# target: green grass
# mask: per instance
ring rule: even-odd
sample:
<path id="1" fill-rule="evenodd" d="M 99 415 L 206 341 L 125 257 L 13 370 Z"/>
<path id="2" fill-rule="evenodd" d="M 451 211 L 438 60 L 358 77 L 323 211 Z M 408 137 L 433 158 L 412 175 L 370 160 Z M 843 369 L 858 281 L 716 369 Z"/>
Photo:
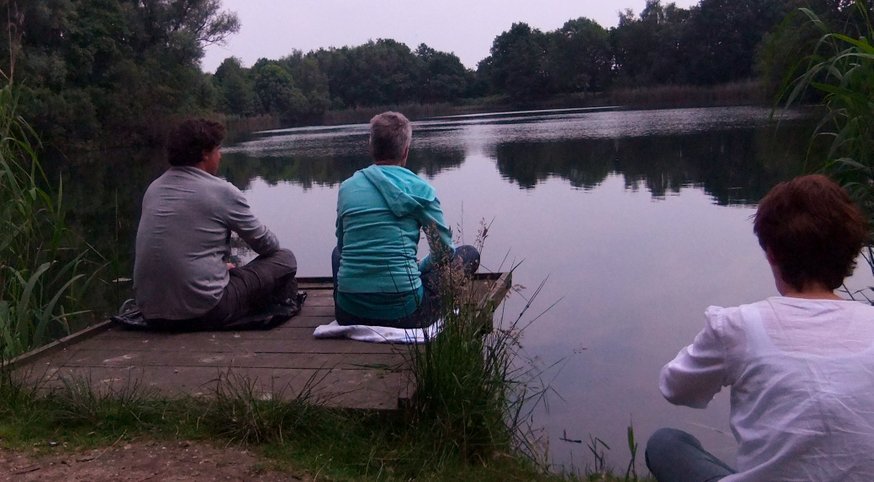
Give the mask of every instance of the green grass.
<path id="1" fill-rule="evenodd" d="M 191 440 L 245 446 L 269 459 L 271 465 L 296 472 L 304 472 L 332 480 L 459 480 L 555 480 L 526 461 L 511 454 L 473 464 L 457 457 L 444 456 L 438 461 L 428 455 L 436 443 L 430 434 L 418 431 L 405 413 L 351 411 L 327 408 L 311 404 L 304 396 L 284 402 L 279 400 L 280 392 L 266 398 L 249 389 L 255 382 L 227 375 L 214 394 L 203 398 L 159 399 L 140 386 L 132 386 L 110 393 L 98 394 L 90 389 L 88 380 L 71 380 L 53 394 L 40 394 L 6 376 L 0 384 L 0 439 L 6 448 L 21 449 L 46 446 L 50 442 L 73 449 L 109 446 L 121 440 L 147 437 L 159 440 Z"/>

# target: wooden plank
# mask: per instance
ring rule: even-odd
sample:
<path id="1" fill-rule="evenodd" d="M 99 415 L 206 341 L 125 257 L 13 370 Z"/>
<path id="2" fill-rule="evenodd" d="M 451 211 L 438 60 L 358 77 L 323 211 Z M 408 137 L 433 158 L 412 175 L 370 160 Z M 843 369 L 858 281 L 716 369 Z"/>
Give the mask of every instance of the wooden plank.
<path id="1" fill-rule="evenodd" d="M 94 390 L 116 392 L 135 385 L 154 390 L 162 396 L 207 396 L 217 389 L 219 381 L 234 375 L 268 396 L 291 397 L 312 387 L 314 381 L 318 381 L 312 393 L 318 394 L 318 403 L 351 408 L 394 409 L 414 395 L 415 389 L 407 359 L 414 346 L 365 343 L 342 339 L 315 339 L 312 334 L 315 327 L 334 320 L 332 287 L 328 278 L 299 279 L 299 285 L 309 293 L 300 315 L 269 331 L 165 333 L 130 331 L 112 327 L 107 322 L 61 340 L 50 346 L 21 357 L 20 365 L 15 366 L 15 375 L 39 383 L 47 390 L 62 390 L 65 383 L 89 383 Z M 482 309 L 492 309 L 502 300 L 511 284 L 508 273 L 491 273 L 478 276 L 468 287 L 469 302 Z"/>
<path id="2" fill-rule="evenodd" d="M 298 329 L 308 329 L 311 336 L 317 326 L 334 321 L 333 308 L 306 308 L 302 313 L 281 324 L 269 330 L 246 330 L 236 331 L 232 330 L 211 332 L 208 333 L 220 333 L 257 334 L 259 333 L 268 335 Z M 122 336 L 127 336 L 126 333 L 136 333 L 143 337 L 144 334 L 159 333 L 154 332 L 131 330 L 125 330 L 118 327 L 114 327 L 102 336 L 110 338 L 116 338 Z M 316 310 L 325 310 L 325 313 L 320 313 Z M 330 310 L 330 314 L 326 313 Z"/>
<path id="3" fill-rule="evenodd" d="M 291 400 L 303 393 L 311 393 L 309 401 L 321 405 L 336 407 L 364 409 L 395 410 L 398 406 L 398 396 L 408 377 L 406 373 L 375 370 L 366 372 L 342 370 L 251 368 L 244 370 L 233 368 L 227 369 L 212 367 L 179 367 L 172 370 L 162 367 L 64 367 L 52 371 L 41 380 L 40 389 L 46 392 L 64 390 L 65 384 L 74 385 L 86 384 L 98 393 L 110 395 L 136 391 L 142 396 L 180 397 L 185 396 L 205 397 L 214 396 L 218 388 L 242 387 L 251 384 L 258 397 L 263 399 L 274 398 Z"/>
<path id="4" fill-rule="evenodd" d="M 347 353 L 339 354 L 309 353 L 293 356 L 283 353 L 236 352 L 232 353 L 187 351 L 183 352 L 143 351 L 110 349 L 101 351 L 85 350 L 71 350 L 70 356 L 59 366 L 74 367 L 195 367 L 201 366 L 216 367 L 287 368 L 337 369 L 360 370 L 378 368 L 392 370 L 402 369 L 405 364 L 404 358 L 395 354 L 371 353 L 350 357 Z"/>
<path id="5" fill-rule="evenodd" d="M 501 275 L 493 281 L 488 292 L 484 296 L 478 306 L 480 308 L 487 308 L 493 310 L 503 301 L 510 289 L 512 281 L 512 272 L 507 272 L 503 273 L 497 273 Z"/>
<path id="6" fill-rule="evenodd" d="M 350 355 L 368 353 L 395 353 L 398 349 L 404 350 L 406 346 L 396 346 L 389 344 L 363 343 L 344 339 L 293 339 L 281 340 L 266 338 L 249 338 L 229 339 L 221 337 L 198 339 L 195 333 L 166 336 L 145 333 L 141 335 L 153 335 L 140 338 L 123 338 L 111 340 L 111 349 L 122 350 L 185 351 L 190 350 L 224 352 L 234 352 L 285 353 L 345 353 Z M 100 351 L 108 348 L 107 342 L 102 339 L 87 340 L 76 346 L 78 350 L 93 350 Z"/>
<path id="7" fill-rule="evenodd" d="M 107 330 L 113 324 L 109 319 L 74 333 L 55 341 L 14 358 L 4 363 L 0 364 L 0 368 L 13 367 L 17 367 L 36 362 L 39 358 L 60 352 L 68 346 L 95 336 Z"/>

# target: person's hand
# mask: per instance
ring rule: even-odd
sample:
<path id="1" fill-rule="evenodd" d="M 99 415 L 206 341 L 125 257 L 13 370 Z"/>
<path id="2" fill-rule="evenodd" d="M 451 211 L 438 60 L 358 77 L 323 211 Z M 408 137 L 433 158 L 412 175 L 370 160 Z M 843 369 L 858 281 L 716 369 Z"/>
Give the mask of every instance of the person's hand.
<path id="1" fill-rule="evenodd" d="M 227 269 L 230 270 L 236 268 L 236 265 L 233 263 L 227 262 L 226 265 Z"/>

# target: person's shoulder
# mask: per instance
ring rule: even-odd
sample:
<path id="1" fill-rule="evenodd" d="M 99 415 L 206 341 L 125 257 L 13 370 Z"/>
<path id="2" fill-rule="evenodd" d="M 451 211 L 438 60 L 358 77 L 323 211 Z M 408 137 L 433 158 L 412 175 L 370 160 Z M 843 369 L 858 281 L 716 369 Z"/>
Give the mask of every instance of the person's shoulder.
<path id="1" fill-rule="evenodd" d="M 758 312 L 768 304 L 768 300 L 763 300 L 743 305 L 725 307 L 712 305 L 707 308 L 705 312 L 708 326 L 713 330 L 722 334 L 728 334 L 734 332 L 746 331 L 746 324 L 749 320 L 749 313 Z"/>
<path id="2" fill-rule="evenodd" d="M 363 174 L 364 169 L 359 169 L 350 176 L 341 182 L 338 189 L 339 192 L 343 192 L 347 191 L 351 188 L 355 188 L 356 186 L 360 186 L 364 183 L 367 183 L 366 178 L 364 172 Z"/>
<path id="3" fill-rule="evenodd" d="M 386 176 L 391 179 L 393 183 L 406 192 L 414 196 L 429 198 L 435 196 L 436 192 L 435 188 L 425 179 L 421 177 L 414 172 L 407 168 L 402 166 L 379 166 L 385 169 Z"/>
<path id="4" fill-rule="evenodd" d="M 404 166 L 384 166 L 392 175 L 400 179 L 408 180 L 410 183 L 430 185 L 427 180 L 423 178 L 408 168 Z"/>
<path id="5" fill-rule="evenodd" d="M 192 182 L 197 184 L 199 190 L 213 199 L 240 200 L 245 198 L 241 190 L 232 183 L 224 178 L 209 173 L 197 168 L 189 169 L 186 175 L 191 178 Z"/>
<path id="6" fill-rule="evenodd" d="M 363 168 L 358 170 L 357 170 L 350 176 L 341 182 L 341 185 L 345 184 L 349 184 L 357 182 L 365 178 L 365 170 L 368 168 Z"/>
<path id="7" fill-rule="evenodd" d="M 231 199 L 238 200 L 244 200 L 245 196 L 242 191 L 229 181 L 223 178 L 213 176 L 213 181 L 214 189 L 221 192 L 225 196 Z"/>

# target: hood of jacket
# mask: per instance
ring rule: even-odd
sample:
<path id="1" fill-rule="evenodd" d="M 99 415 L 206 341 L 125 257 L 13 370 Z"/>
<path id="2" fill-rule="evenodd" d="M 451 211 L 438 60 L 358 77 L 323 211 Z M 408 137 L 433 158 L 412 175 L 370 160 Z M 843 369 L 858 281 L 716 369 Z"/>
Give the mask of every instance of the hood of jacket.
<path id="1" fill-rule="evenodd" d="M 416 213 L 436 199 L 436 190 L 407 168 L 400 166 L 384 166 L 372 165 L 360 171 L 371 184 L 375 186 L 386 202 L 393 214 L 400 217 Z"/>

